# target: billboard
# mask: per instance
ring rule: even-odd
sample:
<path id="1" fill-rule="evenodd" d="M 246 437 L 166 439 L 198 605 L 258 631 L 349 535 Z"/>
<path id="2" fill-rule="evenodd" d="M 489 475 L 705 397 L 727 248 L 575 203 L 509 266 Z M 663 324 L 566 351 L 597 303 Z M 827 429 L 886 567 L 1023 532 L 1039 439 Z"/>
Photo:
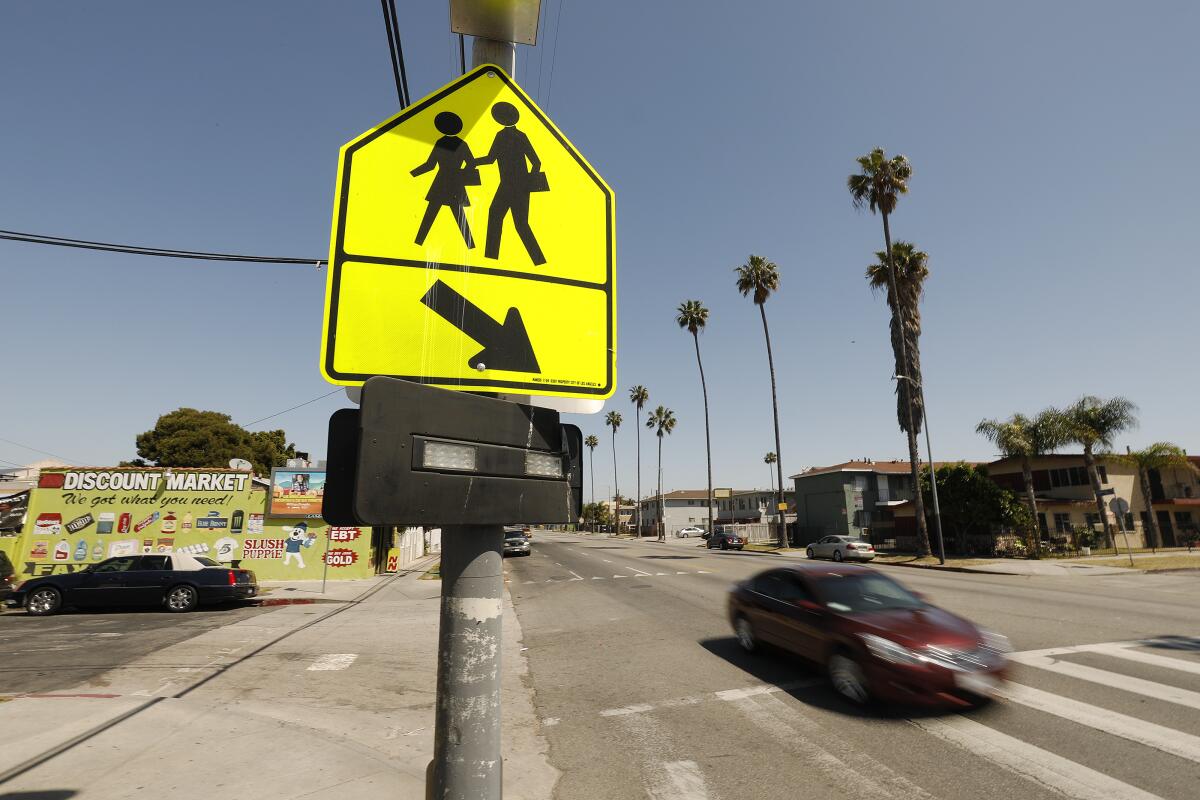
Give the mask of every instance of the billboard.
<path id="1" fill-rule="evenodd" d="M 322 470 L 300 469 L 274 469 L 272 473 L 270 498 L 267 512 L 270 517 L 298 517 L 321 518 L 326 473 Z"/>

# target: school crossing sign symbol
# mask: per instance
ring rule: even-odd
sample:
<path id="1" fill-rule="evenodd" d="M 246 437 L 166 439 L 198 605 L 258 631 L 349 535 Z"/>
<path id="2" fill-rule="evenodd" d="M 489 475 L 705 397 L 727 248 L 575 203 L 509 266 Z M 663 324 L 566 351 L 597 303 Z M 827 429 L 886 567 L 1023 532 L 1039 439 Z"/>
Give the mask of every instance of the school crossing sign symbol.
<path id="1" fill-rule="evenodd" d="M 485 64 L 346 144 L 341 151 L 328 272 L 321 359 L 322 374 L 334 384 L 357 385 L 376 375 L 402 378 L 451 389 L 605 399 L 615 388 L 615 241 L 613 192 L 577 150 L 513 80 L 496 66 Z"/>

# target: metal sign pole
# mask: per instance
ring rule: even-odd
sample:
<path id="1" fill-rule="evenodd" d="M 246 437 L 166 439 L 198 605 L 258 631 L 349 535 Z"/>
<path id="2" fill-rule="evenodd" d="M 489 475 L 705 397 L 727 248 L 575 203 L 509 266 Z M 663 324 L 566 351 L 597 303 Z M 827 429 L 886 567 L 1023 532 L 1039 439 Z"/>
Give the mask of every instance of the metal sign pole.
<path id="1" fill-rule="evenodd" d="M 325 545 L 325 551 L 323 555 L 323 572 L 321 593 L 325 595 L 326 589 L 329 562 L 328 561 L 329 551 L 330 533 L 331 529 L 327 527 L 325 535 L 326 544 Z"/>

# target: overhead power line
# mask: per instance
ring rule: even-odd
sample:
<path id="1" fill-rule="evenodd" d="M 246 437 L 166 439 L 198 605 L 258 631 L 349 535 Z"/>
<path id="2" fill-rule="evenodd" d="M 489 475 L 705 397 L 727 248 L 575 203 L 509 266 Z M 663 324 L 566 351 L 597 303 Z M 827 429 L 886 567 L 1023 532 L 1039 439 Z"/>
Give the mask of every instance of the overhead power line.
<path id="1" fill-rule="evenodd" d="M 396 84 L 400 108 L 406 108 L 410 103 L 410 99 L 397 14 L 394 0 L 381 0 L 388 40 L 389 51 L 393 73 Z"/>
<path id="2" fill-rule="evenodd" d="M 28 450 L 50 456 L 63 461 L 69 464 L 78 463 L 61 455 L 37 448 L 12 440 L 6 438 L 0 437 L 0 442 L 4 442 Z"/>
<path id="3" fill-rule="evenodd" d="M 284 414 L 328 397 L 344 390 L 343 387 L 339 387 L 327 393 L 284 410 L 253 421 L 241 426 L 247 428 L 257 424 Z"/>
<path id="4" fill-rule="evenodd" d="M 327 263 L 326 259 L 321 259 L 263 256 L 158 248 L 93 241 L 5 230 L 0 230 L 0 239 L 36 244 L 139 255 L 186 259 L 251 263 L 296 264 L 320 266 Z"/>

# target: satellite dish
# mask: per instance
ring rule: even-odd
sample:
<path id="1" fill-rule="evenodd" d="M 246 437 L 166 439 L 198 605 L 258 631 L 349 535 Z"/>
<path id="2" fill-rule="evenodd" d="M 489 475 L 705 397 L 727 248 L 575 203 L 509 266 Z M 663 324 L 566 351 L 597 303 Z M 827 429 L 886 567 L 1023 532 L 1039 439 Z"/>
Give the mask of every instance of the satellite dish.
<path id="1" fill-rule="evenodd" d="M 230 469 L 245 471 L 250 471 L 253 469 L 253 465 L 247 460 L 239 458 L 235 458 L 228 461 Z"/>

